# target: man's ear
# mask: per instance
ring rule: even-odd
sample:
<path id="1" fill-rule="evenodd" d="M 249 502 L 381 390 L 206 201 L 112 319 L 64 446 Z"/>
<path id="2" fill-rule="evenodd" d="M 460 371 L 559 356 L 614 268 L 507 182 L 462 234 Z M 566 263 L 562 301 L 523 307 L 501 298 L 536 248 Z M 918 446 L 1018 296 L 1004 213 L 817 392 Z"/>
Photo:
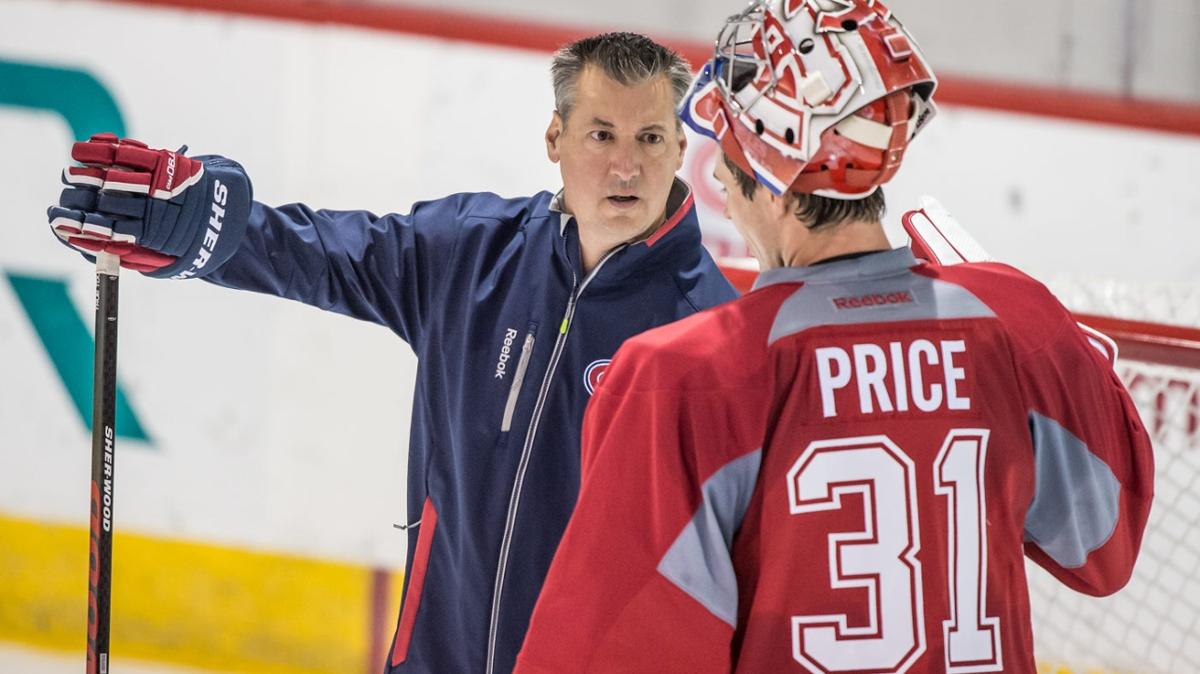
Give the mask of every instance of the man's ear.
<path id="1" fill-rule="evenodd" d="M 558 163 L 560 159 L 559 144 L 564 128 L 564 121 L 559 112 L 555 110 L 549 125 L 545 133 L 545 139 L 548 159 L 554 163 Z"/>
<path id="2" fill-rule="evenodd" d="M 686 134 L 680 127 L 679 134 L 679 152 L 677 160 L 676 171 L 677 173 L 681 169 L 684 163 L 684 159 L 688 143 Z"/>

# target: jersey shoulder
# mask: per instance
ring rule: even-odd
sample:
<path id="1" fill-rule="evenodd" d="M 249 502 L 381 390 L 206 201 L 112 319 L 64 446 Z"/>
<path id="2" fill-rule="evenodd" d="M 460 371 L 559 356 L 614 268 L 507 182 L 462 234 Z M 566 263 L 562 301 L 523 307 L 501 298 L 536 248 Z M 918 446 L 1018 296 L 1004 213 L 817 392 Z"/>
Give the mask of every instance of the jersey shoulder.
<path id="1" fill-rule="evenodd" d="M 993 312 L 1014 345 L 1026 353 L 1039 350 L 1054 340 L 1066 326 L 1075 322 L 1070 313 L 1049 290 L 1045 285 L 1014 267 L 1001 263 L 988 262 L 984 263 L 968 263 L 946 266 L 922 265 L 914 269 L 917 273 L 962 287 L 986 305 Z"/>
<path id="2" fill-rule="evenodd" d="M 768 359 L 768 336 L 779 305 L 794 291 L 796 287 L 774 286 L 744 296 L 661 327 L 655 328 L 627 340 L 618 351 L 605 380 L 605 389 L 609 391 L 635 391 L 658 390 L 699 391 L 762 386 L 762 373 Z"/>

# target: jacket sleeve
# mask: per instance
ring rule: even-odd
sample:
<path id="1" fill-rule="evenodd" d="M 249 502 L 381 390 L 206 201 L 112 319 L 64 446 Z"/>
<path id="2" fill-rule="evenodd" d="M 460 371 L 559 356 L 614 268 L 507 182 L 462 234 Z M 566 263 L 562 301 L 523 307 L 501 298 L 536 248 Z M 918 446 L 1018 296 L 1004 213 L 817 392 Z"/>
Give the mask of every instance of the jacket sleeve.
<path id="1" fill-rule="evenodd" d="M 727 433 L 736 433 L 740 424 L 717 392 L 683 394 L 662 383 L 629 341 L 621 349 L 590 402 L 584 420 L 581 491 L 577 504 L 536 606 L 516 670 L 520 674 L 575 672 L 674 673 L 728 673 L 737 614 L 737 585 L 731 553 L 733 535 L 744 514 L 757 478 L 759 453 L 710 459 L 715 448 L 734 446 Z"/>
<path id="2" fill-rule="evenodd" d="M 245 236 L 231 259 L 203 278 L 222 286 L 271 294 L 387 326 L 417 350 L 423 339 L 428 317 L 450 266 L 464 215 L 462 194 L 440 200 L 415 204 L 410 214 L 377 216 L 365 211 L 313 210 L 301 203 L 274 208 L 254 201 Z"/>
<path id="3" fill-rule="evenodd" d="M 1151 443 L 1132 400 L 1106 358 L 1093 346 L 1065 309 L 1060 309 L 1061 325 L 1044 348 L 1017 361 L 1023 396 L 1027 403 L 1036 474 L 1036 491 L 1025 520 L 1026 554 L 1072 589 L 1092 595 L 1109 595 L 1124 586 L 1132 573 L 1153 498 L 1154 461 Z"/>

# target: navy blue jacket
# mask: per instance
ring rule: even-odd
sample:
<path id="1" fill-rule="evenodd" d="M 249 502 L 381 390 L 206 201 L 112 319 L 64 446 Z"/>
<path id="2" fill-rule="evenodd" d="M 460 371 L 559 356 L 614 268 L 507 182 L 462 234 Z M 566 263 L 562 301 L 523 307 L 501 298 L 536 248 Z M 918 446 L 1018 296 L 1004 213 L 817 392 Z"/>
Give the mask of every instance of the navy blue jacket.
<path id="1" fill-rule="evenodd" d="M 461 194 L 415 205 L 409 215 L 314 211 L 299 203 L 275 209 L 255 202 L 246 235 L 233 257 L 204 278 L 217 284 L 282 296 L 387 326 L 409 343 L 419 358 L 408 460 L 409 539 L 404 598 L 386 673 L 491 674 L 511 672 L 542 583 L 578 496 L 581 422 L 591 391 L 613 354 L 626 338 L 736 297 L 703 246 L 689 188 L 676 180 L 668 222 L 649 240 L 618 248 L 585 278 L 581 268 L 577 228 L 573 219 L 557 210 L 554 196 L 546 191 L 529 198 L 505 199 L 492 194 Z"/>

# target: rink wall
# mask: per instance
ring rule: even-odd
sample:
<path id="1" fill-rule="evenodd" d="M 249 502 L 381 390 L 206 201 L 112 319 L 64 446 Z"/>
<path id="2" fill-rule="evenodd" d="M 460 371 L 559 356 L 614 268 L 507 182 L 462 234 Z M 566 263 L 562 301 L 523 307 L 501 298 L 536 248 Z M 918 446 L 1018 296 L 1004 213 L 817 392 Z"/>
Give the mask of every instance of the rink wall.
<path id="1" fill-rule="evenodd" d="M 116 570 L 113 579 L 113 629 L 111 645 L 115 672 L 132 659 L 180 663 L 204 669 L 288 674 L 377 672 L 383 660 L 384 636 L 378 630 L 379 612 L 399 604 L 400 575 L 338 562 L 119 532 L 114 543 Z M 0 639 L 60 650 L 80 650 L 85 621 L 86 594 L 79 578 L 85 573 L 89 537 L 83 527 L 0 516 L 0 568 L 5 585 L 0 604 Z"/>
<path id="2" fill-rule="evenodd" d="M 525 26 L 466 29 L 474 23 L 399 21 L 375 14 L 296 15 L 312 3 L 251 3 L 258 13 L 214 12 L 233 3 L 195 0 L 205 11 L 150 4 L 13 0 L 0 4 L 0 137 L 10 158 L 0 166 L 0 190 L 6 216 L 0 249 L 0 576 L 0 638 L 82 651 L 87 550 L 92 275 L 87 265 L 50 237 L 43 220 L 73 140 L 101 130 L 121 131 L 149 142 L 235 157 L 249 169 L 257 198 L 270 204 L 301 200 L 319 207 L 403 211 L 415 200 L 481 188 L 511 196 L 559 186 L 555 167 L 544 158 L 541 136 L 552 108 L 545 51 L 564 32 Z M 415 361 L 406 345 L 384 329 L 293 304 L 192 282 L 153 281 L 126 273 L 122 287 L 114 606 L 114 654 L 250 672 L 374 672 L 395 615 L 404 541 L 391 524 L 406 520 L 403 479 Z M 1200 145 L 1194 110 L 1071 96 L 948 78 L 943 116 L 915 146 L 889 194 L 892 222 L 925 191 L 940 197 L 995 255 L 1042 276 L 1118 277 L 1141 281 L 1194 282 L 1200 263 L 1200 192 L 1192 187 Z M 696 142 L 684 173 L 695 186 L 710 247 L 721 255 L 744 253 L 718 202 L 710 177 L 713 145 Z"/>

